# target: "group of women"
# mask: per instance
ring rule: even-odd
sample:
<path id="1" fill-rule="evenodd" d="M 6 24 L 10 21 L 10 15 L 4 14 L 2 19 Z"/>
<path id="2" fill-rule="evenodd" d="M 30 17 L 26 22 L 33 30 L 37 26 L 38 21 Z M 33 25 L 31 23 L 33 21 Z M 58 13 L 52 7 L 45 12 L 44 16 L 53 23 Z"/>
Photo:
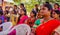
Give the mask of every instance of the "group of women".
<path id="1" fill-rule="evenodd" d="M 15 26 L 19 24 L 26 24 L 30 26 L 31 30 L 31 34 L 29 35 L 54 35 L 58 33 L 59 34 L 60 34 L 58 30 L 57 31 L 57 27 L 59 30 L 60 26 L 60 8 L 58 3 L 55 3 L 53 8 L 52 5 L 48 2 L 47 2 L 41 6 L 40 9 L 38 7 L 40 6 L 37 4 L 35 5 L 35 9 L 34 7 L 30 13 L 29 12 L 30 16 L 28 17 L 27 13 L 26 8 L 25 8 L 23 3 L 20 4 L 20 8 L 17 7 L 17 5 L 14 5 L 14 7 L 6 7 L 4 12 L 0 6 L 0 24 L 2 24 L 4 22 L 12 22 L 12 25 Z M 0 28 L 1 31 L 3 29 L 1 28 Z M 13 33 L 12 32 L 12 34 L 13 34 Z M 11 34 L 10 33 L 10 35 L 11 35 Z"/>

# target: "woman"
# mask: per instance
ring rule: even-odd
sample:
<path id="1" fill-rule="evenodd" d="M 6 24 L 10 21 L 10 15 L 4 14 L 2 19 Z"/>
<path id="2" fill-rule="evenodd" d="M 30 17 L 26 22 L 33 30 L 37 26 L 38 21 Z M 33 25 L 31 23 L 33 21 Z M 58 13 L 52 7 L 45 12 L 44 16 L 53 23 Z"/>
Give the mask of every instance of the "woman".
<path id="1" fill-rule="evenodd" d="M 37 14 L 37 21 L 36 19 L 35 23 L 33 27 L 35 28 L 38 27 L 41 23 L 42 21 L 41 20 L 42 16 L 39 11 Z"/>
<path id="2" fill-rule="evenodd" d="M 58 10 L 56 10 L 52 12 L 52 17 L 55 19 L 60 20 L 60 11 Z"/>
<path id="3" fill-rule="evenodd" d="M 52 10 L 60 10 L 59 4 L 57 3 L 54 4 L 54 9 Z"/>
<path id="4" fill-rule="evenodd" d="M 0 11 L 0 17 L 2 20 L 2 24 L 4 21 L 3 11 Z"/>
<path id="5" fill-rule="evenodd" d="M 24 24 L 26 19 L 28 19 L 28 17 L 26 13 L 26 10 L 22 9 L 20 11 L 20 15 L 18 19 L 18 24 Z"/>
<path id="6" fill-rule="evenodd" d="M 44 17 L 43 20 L 42 24 L 38 27 L 37 27 L 36 31 L 36 35 L 51 35 L 53 31 L 54 30 L 60 25 L 59 21 L 55 19 L 52 19 L 50 16 L 51 11 L 52 9 L 50 5 L 51 4 L 44 4 L 42 10 L 41 8 L 41 13 L 43 16 Z"/>
<path id="7" fill-rule="evenodd" d="M 60 11 L 58 10 L 56 10 L 52 12 L 52 16 L 55 20 L 56 19 L 60 21 Z M 52 33 L 53 35 L 60 34 L 60 31 L 59 33 L 60 29 L 60 26 L 58 26 Z"/>
<path id="8" fill-rule="evenodd" d="M 16 17 L 13 10 L 12 12 L 11 10 L 10 19 L 11 23 L 12 21 L 12 23 L 14 27 L 17 23 L 16 22 Z"/>
<path id="9" fill-rule="evenodd" d="M 34 30 L 35 30 L 33 27 L 34 24 L 36 19 L 36 13 L 37 12 L 33 11 L 30 13 L 30 17 L 24 22 L 27 24 L 31 27 L 31 34 L 29 35 L 35 35 L 34 32 L 35 34 Z"/>
<path id="10" fill-rule="evenodd" d="M 30 13 L 30 17 L 24 22 L 27 24 L 32 28 L 36 19 L 36 13 L 37 12 L 33 11 Z"/>

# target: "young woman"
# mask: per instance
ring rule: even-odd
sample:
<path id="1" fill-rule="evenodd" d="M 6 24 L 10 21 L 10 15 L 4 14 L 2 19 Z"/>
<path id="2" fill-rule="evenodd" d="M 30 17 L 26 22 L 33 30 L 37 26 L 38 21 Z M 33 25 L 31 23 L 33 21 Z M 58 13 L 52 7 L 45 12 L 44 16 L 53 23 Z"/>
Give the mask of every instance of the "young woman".
<path id="1" fill-rule="evenodd" d="M 0 23 L 1 25 L 4 21 L 4 16 L 2 16 L 3 14 L 3 12 L 1 8 L 0 9 Z M 0 27 L 0 31 L 2 31 L 2 27 Z"/>
<path id="2" fill-rule="evenodd" d="M 10 14 L 10 21 L 12 22 L 13 26 L 17 25 L 17 19 L 18 21 L 17 17 L 18 18 L 16 14 L 15 15 L 13 9 Z M 8 16 L 9 16 L 9 15 L 8 14 Z"/>
<path id="3" fill-rule="evenodd" d="M 18 19 L 18 24 L 24 24 L 26 22 L 24 21 L 28 19 L 27 13 L 26 15 L 26 10 L 22 9 L 20 11 L 20 15 Z"/>
<path id="4" fill-rule="evenodd" d="M 35 35 L 35 31 L 34 33 L 35 29 L 33 27 L 34 24 L 36 19 L 36 12 L 35 11 L 31 11 L 30 13 L 30 17 L 24 22 L 27 24 L 31 27 L 31 34 L 29 35 Z"/>
<path id="5" fill-rule="evenodd" d="M 60 21 L 60 11 L 58 10 L 56 10 L 52 12 L 52 16 L 55 20 L 56 19 Z M 54 35 L 60 35 L 60 31 L 59 33 L 60 29 L 60 26 L 59 26 L 51 33 Z"/>
<path id="6" fill-rule="evenodd" d="M 25 23 L 27 24 L 32 28 L 36 19 L 36 12 L 34 11 L 33 10 L 30 14 L 30 16 L 26 21 Z"/>
<path id="7" fill-rule="evenodd" d="M 59 21 L 55 19 L 52 19 L 50 16 L 51 11 L 52 9 L 50 5 L 51 4 L 44 4 L 42 10 L 41 8 L 41 13 L 43 16 L 44 17 L 43 20 L 42 24 L 38 27 L 37 27 L 36 31 L 36 35 L 51 35 L 53 31 L 54 30 L 60 25 Z"/>
<path id="8" fill-rule="evenodd" d="M 39 26 L 40 25 L 42 21 L 41 22 L 42 16 L 39 11 L 37 14 L 37 21 L 36 19 L 35 23 L 33 27 L 35 27 L 35 28 Z"/>
<path id="9" fill-rule="evenodd" d="M 58 10 L 56 10 L 52 12 L 52 17 L 55 19 L 60 20 L 60 11 Z"/>
<path id="10" fill-rule="evenodd" d="M 60 10 L 60 7 L 58 3 L 55 3 L 54 5 L 54 9 L 52 10 Z"/>

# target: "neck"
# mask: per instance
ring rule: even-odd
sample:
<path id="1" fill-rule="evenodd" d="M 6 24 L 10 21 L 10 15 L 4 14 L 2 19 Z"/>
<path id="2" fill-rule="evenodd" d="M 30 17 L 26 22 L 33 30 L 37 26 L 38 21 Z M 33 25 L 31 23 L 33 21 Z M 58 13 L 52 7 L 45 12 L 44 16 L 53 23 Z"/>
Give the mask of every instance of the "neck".
<path id="1" fill-rule="evenodd" d="M 21 15 L 24 16 L 26 15 Z"/>
<path id="2" fill-rule="evenodd" d="M 36 18 L 33 16 L 31 16 L 31 18 Z"/>
<path id="3" fill-rule="evenodd" d="M 59 16 L 57 19 L 56 17 L 56 19 L 60 20 Z"/>
<path id="4" fill-rule="evenodd" d="M 46 16 L 45 15 L 44 20 L 48 20 L 52 17 L 49 16 Z"/>

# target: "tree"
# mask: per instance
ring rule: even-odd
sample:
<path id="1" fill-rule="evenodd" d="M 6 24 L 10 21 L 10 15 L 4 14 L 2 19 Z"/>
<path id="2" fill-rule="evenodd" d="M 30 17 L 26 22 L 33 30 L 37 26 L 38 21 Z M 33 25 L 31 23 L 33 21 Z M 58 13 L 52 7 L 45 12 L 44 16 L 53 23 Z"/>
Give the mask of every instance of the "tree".
<path id="1" fill-rule="evenodd" d="M 19 5 L 21 1 L 22 0 L 13 0 L 17 6 L 18 5 Z"/>

